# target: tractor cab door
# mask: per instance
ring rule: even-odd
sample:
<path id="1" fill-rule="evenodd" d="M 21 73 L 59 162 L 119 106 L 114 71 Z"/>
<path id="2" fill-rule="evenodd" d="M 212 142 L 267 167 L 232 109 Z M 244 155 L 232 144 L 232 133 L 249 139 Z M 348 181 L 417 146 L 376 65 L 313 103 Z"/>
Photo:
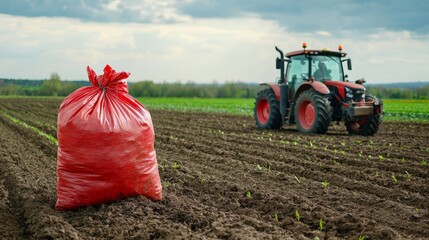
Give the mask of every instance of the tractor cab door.
<path id="1" fill-rule="evenodd" d="M 294 56 L 290 58 L 290 62 L 288 64 L 287 71 L 286 75 L 288 75 L 286 79 L 289 87 L 288 88 L 288 93 L 289 99 L 291 99 L 295 97 L 295 93 L 301 84 L 309 78 L 308 74 L 309 70 L 309 63 L 308 59 L 304 57 L 306 56 L 301 55 L 299 56 Z"/>

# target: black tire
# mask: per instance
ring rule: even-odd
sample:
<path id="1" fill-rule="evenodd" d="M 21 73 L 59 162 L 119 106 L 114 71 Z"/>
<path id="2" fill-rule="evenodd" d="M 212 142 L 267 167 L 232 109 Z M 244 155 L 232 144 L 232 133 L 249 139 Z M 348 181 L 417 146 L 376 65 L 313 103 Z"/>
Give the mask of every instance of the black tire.
<path id="1" fill-rule="evenodd" d="M 299 132 L 308 133 L 313 133 L 322 134 L 326 133 L 331 123 L 332 119 L 332 108 L 329 99 L 329 95 L 323 95 L 317 92 L 312 89 L 309 89 L 301 93 L 297 99 L 295 106 L 294 112 L 295 122 L 297 126 Z"/>
<path id="2" fill-rule="evenodd" d="M 374 115 L 358 117 L 355 119 L 348 121 L 344 122 L 347 130 L 349 134 L 356 135 L 367 136 L 371 136 L 377 133 L 381 124 L 383 119 L 382 112 L 380 111 L 381 112 L 376 112 Z M 370 95 L 365 96 L 365 101 L 369 101 L 380 102 L 380 104 L 382 104 L 381 100 L 379 100 L 375 97 Z"/>
<path id="3" fill-rule="evenodd" d="M 256 123 L 257 127 L 261 129 L 280 129 L 282 125 L 282 121 L 280 111 L 279 102 L 276 97 L 272 89 L 264 89 L 257 93 L 254 105 L 254 116 Z"/>

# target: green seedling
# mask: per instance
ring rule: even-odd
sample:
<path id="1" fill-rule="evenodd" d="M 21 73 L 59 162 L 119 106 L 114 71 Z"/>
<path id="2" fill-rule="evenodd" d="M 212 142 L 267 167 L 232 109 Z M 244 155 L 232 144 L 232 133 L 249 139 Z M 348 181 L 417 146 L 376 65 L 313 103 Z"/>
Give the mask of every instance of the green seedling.
<path id="1" fill-rule="evenodd" d="M 329 187 L 329 182 L 325 180 L 325 181 L 322 182 L 322 186 L 325 188 Z"/>
<path id="2" fill-rule="evenodd" d="M 167 189 L 170 185 L 170 183 L 165 181 L 161 183 L 163 184 L 162 185 L 163 189 Z"/>
<path id="3" fill-rule="evenodd" d="M 365 236 L 360 236 L 359 235 L 358 240 L 365 240 Z"/>
<path id="4" fill-rule="evenodd" d="M 300 221 L 301 218 L 298 210 L 295 211 L 295 216 L 298 221 Z"/>
<path id="5" fill-rule="evenodd" d="M 294 177 L 299 184 L 301 182 L 298 177 L 294 175 Z"/>
<path id="6" fill-rule="evenodd" d="M 199 182 L 204 185 L 206 183 L 206 179 L 205 178 L 200 176 L 199 178 Z"/>
<path id="7" fill-rule="evenodd" d="M 405 172 L 407 175 L 407 179 L 410 180 L 411 180 L 412 175 L 409 173 L 407 172 L 409 171 L 405 171 Z"/>
<path id="8" fill-rule="evenodd" d="M 278 222 L 279 220 L 279 218 L 278 213 L 275 213 L 274 216 L 274 220 Z"/>
<path id="9" fill-rule="evenodd" d="M 421 163 L 422 165 L 426 166 L 427 164 L 427 160 L 422 160 Z"/>
<path id="10" fill-rule="evenodd" d="M 160 163 L 158 165 L 161 172 L 164 172 L 165 171 L 165 167 L 164 164 Z"/>
<path id="11" fill-rule="evenodd" d="M 177 169 L 176 170 L 180 168 L 180 165 L 176 162 L 174 162 L 173 165 L 173 169 Z"/>
<path id="12" fill-rule="evenodd" d="M 319 221 L 319 230 L 322 231 L 323 229 L 323 222 L 322 217 Z"/>
<path id="13" fill-rule="evenodd" d="M 385 157 L 381 155 L 378 155 L 379 158 L 382 162 L 385 158 Z"/>
<path id="14" fill-rule="evenodd" d="M 394 184 L 396 184 L 398 182 L 396 177 L 393 173 L 391 176 L 391 177 Z"/>
<path id="15" fill-rule="evenodd" d="M 251 192 L 249 191 L 247 191 L 246 195 L 248 199 L 251 199 Z"/>

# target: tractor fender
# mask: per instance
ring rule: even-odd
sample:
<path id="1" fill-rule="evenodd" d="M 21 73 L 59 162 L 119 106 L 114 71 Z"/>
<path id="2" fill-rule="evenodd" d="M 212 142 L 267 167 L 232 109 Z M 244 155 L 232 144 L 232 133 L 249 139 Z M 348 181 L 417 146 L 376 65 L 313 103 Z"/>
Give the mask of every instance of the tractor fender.
<path id="1" fill-rule="evenodd" d="M 312 88 L 317 92 L 321 94 L 325 94 L 326 95 L 330 93 L 330 92 L 327 86 L 320 82 L 315 81 L 311 82 L 305 82 L 301 84 L 295 94 L 295 101 L 301 93 L 307 90 Z"/>
<path id="2" fill-rule="evenodd" d="M 280 101 L 280 86 L 278 84 L 274 83 L 262 83 L 258 85 L 261 85 L 259 86 L 267 87 L 272 89 L 275 95 L 277 100 Z"/>

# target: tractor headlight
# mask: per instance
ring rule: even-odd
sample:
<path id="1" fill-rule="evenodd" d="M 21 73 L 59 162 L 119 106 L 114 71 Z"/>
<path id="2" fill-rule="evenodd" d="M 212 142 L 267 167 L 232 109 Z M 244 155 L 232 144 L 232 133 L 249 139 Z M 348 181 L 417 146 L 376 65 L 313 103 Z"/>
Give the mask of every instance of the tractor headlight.
<path id="1" fill-rule="evenodd" d="M 353 99 L 353 92 L 350 88 L 346 87 L 345 88 L 345 95 L 346 99 Z"/>

